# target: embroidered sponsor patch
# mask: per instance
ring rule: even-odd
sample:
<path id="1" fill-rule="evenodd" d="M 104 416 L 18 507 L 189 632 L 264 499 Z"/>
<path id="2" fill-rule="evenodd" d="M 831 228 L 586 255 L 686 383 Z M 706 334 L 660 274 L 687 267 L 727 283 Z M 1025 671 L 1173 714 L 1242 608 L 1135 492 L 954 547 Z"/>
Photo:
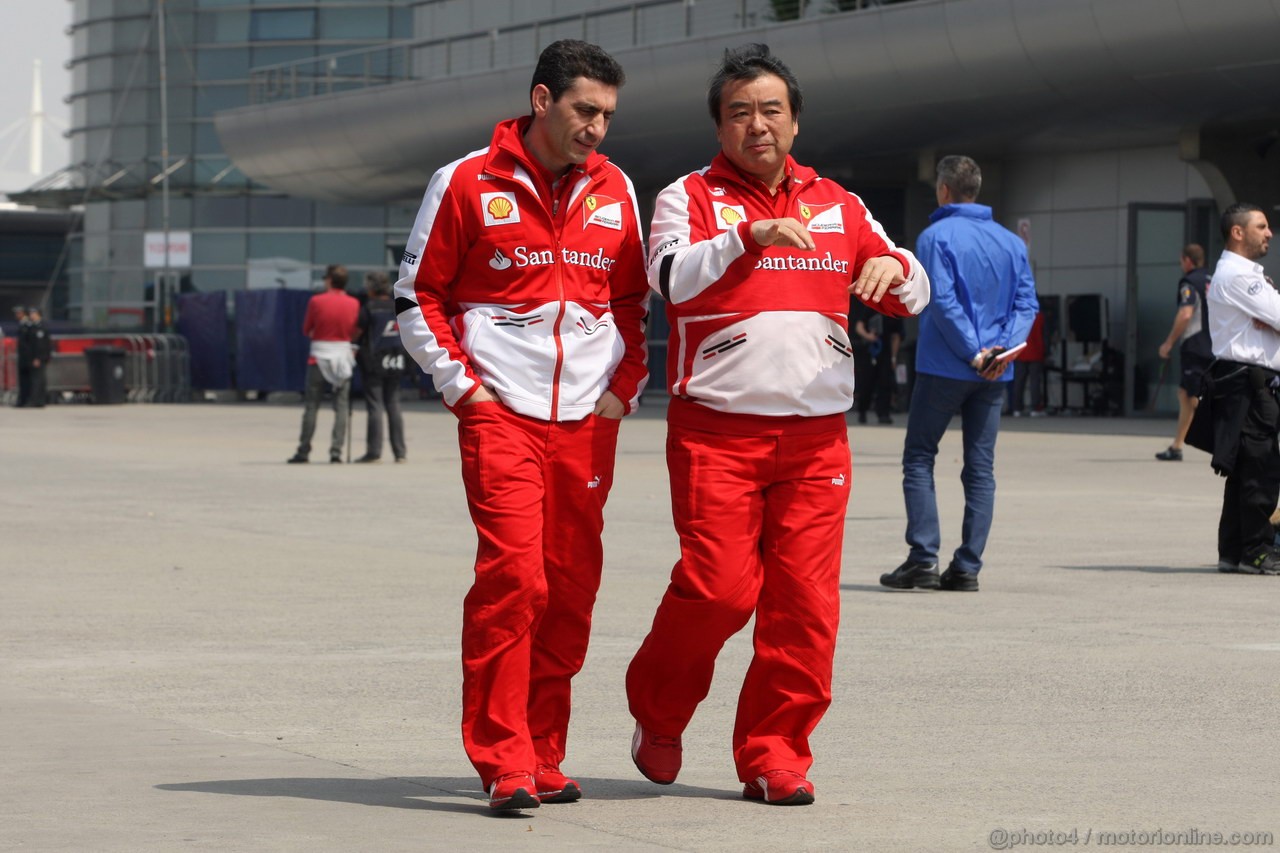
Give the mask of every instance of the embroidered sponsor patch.
<path id="1" fill-rule="evenodd" d="M 482 193 L 480 197 L 484 218 L 484 223 L 486 227 L 512 224 L 520 222 L 520 212 L 513 192 L 501 192 L 497 193 Z"/>
<path id="2" fill-rule="evenodd" d="M 610 197 L 597 194 L 588 194 L 584 200 L 583 206 L 584 230 L 589 226 L 595 225 L 618 231 L 622 230 L 623 224 L 623 205 L 621 201 Z"/>
<path id="3" fill-rule="evenodd" d="M 810 204 L 801 200 L 799 204 L 799 210 L 802 220 L 810 232 L 817 233 L 845 233 L 842 211 L 843 203 L 838 202 L 819 204 Z"/>
<path id="4" fill-rule="evenodd" d="M 713 206 L 717 227 L 722 230 L 729 230 L 735 228 L 742 221 L 746 219 L 745 207 L 741 205 L 732 205 L 721 202 L 713 202 Z"/>
<path id="5" fill-rule="evenodd" d="M 406 264 L 411 266 L 417 263 L 418 255 L 410 251 L 406 250 L 402 257 L 402 264 Z"/>
<path id="6" fill-rule="evenodd" d="M 499 249 L 495 249 L 494 257 L 489 260 L 489 266 L 495 270 L 501 271 L 512 267 L 512 260 Z"/>

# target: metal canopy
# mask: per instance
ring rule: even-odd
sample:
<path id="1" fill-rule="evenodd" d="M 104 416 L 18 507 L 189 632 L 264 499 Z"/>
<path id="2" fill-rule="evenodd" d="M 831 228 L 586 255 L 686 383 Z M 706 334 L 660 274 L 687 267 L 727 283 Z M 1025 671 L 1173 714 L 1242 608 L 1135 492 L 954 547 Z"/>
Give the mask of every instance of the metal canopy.
<path id="1" fill-rule="evenodd" d="M 1181 129 L 1224 121 L 1280 117 L 1280 0 L 934 0 L 924 0 L 614 53 L 629 75 L 604 150 L 641 187 L 654 188 L 706 163 L 717 147 L 705 103 L 705 85 L 725 46 L 763 40 L 793 68 L 805 89 L 806 106 L 795 151 L 799 160 L 828 168 L 854 160 L 962 145 L 975 152 L 1109 147 L 1175 141 Z M 281 192 L 328 201 L 370 203 L 417 199 L 435 169 L 485 144 L 495 121 L 526 112 L 530 66 L 456 77 L 414 81 L 218 113 L 216 120 L 223 147 L 245 175 Z"/>

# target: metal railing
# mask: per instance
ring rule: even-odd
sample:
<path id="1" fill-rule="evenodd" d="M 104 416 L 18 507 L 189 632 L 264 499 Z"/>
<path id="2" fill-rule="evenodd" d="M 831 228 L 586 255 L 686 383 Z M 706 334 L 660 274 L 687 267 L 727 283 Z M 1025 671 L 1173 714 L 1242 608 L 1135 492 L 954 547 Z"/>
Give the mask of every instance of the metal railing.
<path id="1" fill-rule="evenodd" d="M 124 351 L 124 380 L 126 399 L 130 402 L 149 403 L 188 402 L 191 398 L 189 347 L 184 336 L 169 334 L 107 334 L 52 335 L 54 350 L 46 370 L 46 390 L 50 399 L 87 400 L 93 391 L 86 349 L 93 347 L 115 347 Z M 6 404 L 12 403 L 17 393 L 17 361 L 16 346 L 0 346 L 0 391 Z"/>
<path id="2" fill-rule="evenodd" d="M 678 41 L 700 36 L 730 33 L 762 25 L 859 10 L 913 0 L 796 0 L 768 3 L 731 0 L 647 0 L 621 6 L 440 38 L 404 41 L 256 68 L 250 71 L 250 103 L 255 105 L 347 91 L 415 79 L 431 79 L 534 64 L 545 45 L 562 38 L 579 38 L 613 51 L 631 47 Z"/>

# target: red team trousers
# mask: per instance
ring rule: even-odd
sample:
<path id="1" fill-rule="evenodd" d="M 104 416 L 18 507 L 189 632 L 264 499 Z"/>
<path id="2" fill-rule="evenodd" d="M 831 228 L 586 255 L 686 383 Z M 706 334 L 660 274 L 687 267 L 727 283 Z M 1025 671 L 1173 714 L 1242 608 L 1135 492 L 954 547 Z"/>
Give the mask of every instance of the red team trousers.
<path id="1" fill-rule="evenodd" d="M 839 618 L 839 581 L 844 522 L 852 469 L 844 417 L 807 419 L 803 428 L 820 431 L 771 435 L 729 435 L 669 424 L 667 447 L 674 521 L 682 552 L 649 633 L 627 670 L 627 691 L 631 713 L 644 728 L 661 736 L 679 736 L 709 690 L 719 649 L 755 615 L 754 655 L 740 692 L 732 746 L 740 781 L 750 781 L 766 770 L 783 769 L 805 774 L 813 763 L 808 738 L 831 702 L 832 663 Z"/>
<path id="2" fill-rule="evenodd" d="M 581 668 L 587 651 L 592 611 L 601 576 L 603 510 L 612 482 L 619 421 L 595 416 L 572 422 L 548 422 L 520 415 L 493 401 L 457 408 L 463 480 L 478 540 L 474 582 L 464 601 L 462 638 L 464 746 L 486 789 L 497 775 L 517 771 L 533 772 L 538 764 L 559 765 L 564 757 L 570 710 L 570 680 Z"/>

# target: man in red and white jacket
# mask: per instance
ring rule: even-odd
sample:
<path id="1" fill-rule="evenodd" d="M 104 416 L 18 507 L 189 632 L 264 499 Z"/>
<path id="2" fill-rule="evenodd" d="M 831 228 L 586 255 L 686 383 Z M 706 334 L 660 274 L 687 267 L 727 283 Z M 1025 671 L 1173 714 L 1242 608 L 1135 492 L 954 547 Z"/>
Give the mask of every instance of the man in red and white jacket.
<path id="1" fill-rule="evenodd" d="M 744 797 L 780 804 L 811 804 L 815 791 L 805 775 L 813 762 L 807 739 L 830 703 L 833 653 L 839 617 L 839 575 L 851 463 L 844 414 L 851 406 L 855 374 L 847 324 L 850 292 L 891 317 L 918 314 L 929 301 L 928 278 L 912 254 L 894 246 L 857 197 L 789 157 L 803 98 L 795 76 L 762 44 L 727 51 L 708 98 L 722 151 L 708 167 L 679 179 L 658 196 L 650 237 L 649 283 L 666 298 L 670 322 L 668 463 L 681 555 L 648 635 L 629 667 L 626 690 L 637 725 L 631 753 L 642 774 L 661 785 L 674 781 L 681 765 L 681 734 L 710 687 L 716 657 L 724 642 L 755 616 L 754 657 L 741 691 L 732 745 Z"/>
<path id="2" fill-rule="evenodd" d="M 402 339 L 458 418 L 463 481 L 478 539 L 474 581 L 463 605 L 463 743 L 496 809 L 520 809 L 579 799 L 581 786 L 561 773 L 570 711 L 570 681 L 583 664 L 602 564 L 603 508 L 612 483 L 619 419 L 636 409 L 647 374 L 644 326 L 648 294 L 636 200 L 630 179 L 595 150 L 604 138 L 625 76 L 619 64 L 599 47 L 567 39 L 550 45 L 540 56 L 531 87 L 532 116 L 498 123 L 489 146 L 442 168 L 432 178 L 407 245 L 394 295 Z"/>

